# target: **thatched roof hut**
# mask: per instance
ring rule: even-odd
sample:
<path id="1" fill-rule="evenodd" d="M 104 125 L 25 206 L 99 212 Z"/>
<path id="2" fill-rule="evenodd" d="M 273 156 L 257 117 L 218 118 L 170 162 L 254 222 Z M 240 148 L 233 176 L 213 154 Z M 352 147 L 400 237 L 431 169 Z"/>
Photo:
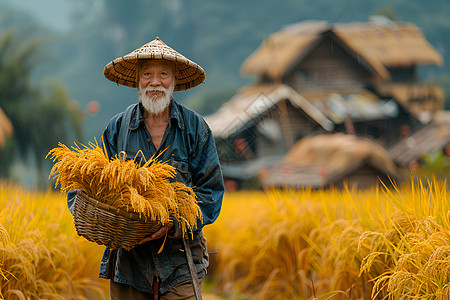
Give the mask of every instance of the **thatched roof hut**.
<path id="1" fill-rule="evenodd" d="M 298 65 L 315 47 L 321 40 L 323 35 L 327 34 L 335 37 L 335 41 L 350 52 L 364 67 L 382 79 L 389 79 L 388 68 L 401 67 L 424 64 L 443 65 L 443 60 L 440 54 L 429 44 L 420 30 L 415 25 L 408 23 L 391 22 L 387 24 L 379 24 L 375 22 L 362 23 L 330 24 L 323 21 L 307 21 L 289 26 L 267 37 L 260 46 L 242 65 L 242 72 L 247 75 L 255 75 L 269 78 L 276 81 L 287 75 L 294 65 Z"/>
<path id="2" fill-rule="evenodd" d="M 384 147 L 369 139 L 341 133 L 334 134 L 322 134 L 303 138 L 292 147 L 275 167 L 261 171 L 260 176 L 261 182 L 266 186 L 310 187 L 319 188 L 333 185 L 340 186 L 343 182 L 360 187 L 367 187 L 375 185 L 381 180 L 388 185 L 391 180 L 402 179 L 403 175 L 400 169 L 393 163 Z"/>
<path id="3" fill-rule="evenodd" d="M 216 112 L 204 118 L 213 131 L 215 138 L 226 138 L 245 127 L 249 123 L 260 117 L 279 103 L 284 100 L 288 100 L 296 107 L 303 111 L 320 126 L 328 131 L 333 129 L 333 124 L 322 112 L 289 86 L 282 84 L 267 85 L 263 84 L 256 84 L 243 87 L 236 93 L 234 97 L 223 106 Z"/>
<path id="4" fill-rule="evenodd" d="M 225 178 L 238 181 L 251 180 L 263 170 L 270 170 L 269 175 L 260 177 L 265 185 L 311 186 L 321 187 L 347 180 L 363 186 L 378 182 L 380 177 L 385 182 L 400 177 L 399 171 L 383 147 L 393 145 L 405 135 L 404 131 L 415 131 L 430 119 L 435 112 L 443 108 L 443 93 L 438 87 L 420 83 L 417 65 L 427 64 L 442 65 L 442 57 L 426 40 L 420 29 L 410 23 L 378 22 L 333 24 L 322 21 L 307 21 L 288 26 L 266 38 L 257 50 L 248 57 L 241 67 L 244 74 L 257 76 L 256 82 L 242 88 L 214 114 L 206 117 L 215 137 L 224 161 L 223 173 Z M 322 135 L 331 131 L 352 133 L 355 135 Z M 357 136 L 371 136 L 370 141 Z M 305 149 L 310 149 L 306 156 Z"/>

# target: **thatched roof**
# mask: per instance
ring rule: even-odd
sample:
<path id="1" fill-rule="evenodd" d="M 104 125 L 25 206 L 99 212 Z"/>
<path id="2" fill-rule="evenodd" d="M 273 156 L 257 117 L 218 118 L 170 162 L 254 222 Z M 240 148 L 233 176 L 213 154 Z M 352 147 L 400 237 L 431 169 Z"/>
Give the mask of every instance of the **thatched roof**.
<path id="1" fill-rule="evenodd" d="M 405 67 L 420 64 L 428 64 L 443 65 L 443 60 L 441 56 L 427 41 L 420 29 L 413 24 L 409 23 L 401 23 L 393 22 L 382 25 L 371 22 L 369 23 L 360 23 L 338 24 L 334 25 L 332 30 L 351 48 L 357 53 L 363 54 L 376 60 L 387 67 Z"/>
<path id="2" fill-rule="evenodd" d="M 382 97 L 394 98 L 403 108 L 412 113 L 423 123 L 428 123 L 433 112 L 443 109 L 444 105 L 445 94 L 441 88 L 434 84 L 413 84 L 401 83 L 383 82 L 375 85 L 374 87 L 378 95 Z M 418 101 L 419 98 L 422 101 Z"/>
<path id="3" fill-rule="evenodd" d="M 271 78 L 281 78 L 286 70 L 291 66 L 293 62 L 300 61 L 307 54 L 308 50 L 312 50 L 312 46 L 320 39 L 320 33 L 328 28 L 327 22 L 321 22 L 310 21 L 302 23 L 302 27 L 298 31 L 287 30 L 283 30 L 277 33 L 271 35 L 263 41 L 262 45 L 249 57 L 244 62 L 242 66 L 242 73 L 247 74 L 266 75 Z"/>
<path id="4" fill-rule="evenodd" d="M 378 94 L 383 97 L 392 97 L 396 99 L 403 106 L 408 107 L 410 100 L 423 99 L 433 98 L 438 102 L 442 104 L 445 97 L 444 93 L 441 88 L 434 84 L 416 84 L 396 83 L 386 82 L 375 85 L 375 88 Z"/>
<path id="5" fill-rule="evenodd" d="M 419 64 L 429 64 L 442 65 L 443 61 L 441 56 L 426 40 L 420 29 L 410 23 L 392 22 L 388 24 L 378 24 L 374 22 L 363 23 L 331 24 L 321 21 L 306 21 L 285 28 L 267 37 L 258 49 L 249 56 L 242 66 L 242 73 L 249 75 L 267 76 L 275 80 L 279 80 L 291 69 L 293 65 L 297 65 L 311 52 L 321 39 L 324 33 L 330 32 L 336 36 L 360 61 L 370 65 L 374 72 L 384 78 L 389 76 L 386 68 L 393 67 L 404 67 Z"/>
<path id="6" fill-rule="evenodd" d="M 1 148 L 4 144 L 6 137 L 11 136 L 13 132 L 13 127 L 11 122 L 1 108 L 0 109 L 0 146 Z"/>
<path id="7" fill-rule="evenodd" d="M 213 114 L 205 117 L 206 121 L 211 128 L 214 136 L 217 138 L 226 138 L 244 127 L 248 122 L 253 120 L 265 113 L 281 101 L 288 99 L 292 105 L 300 108 L 313 120 L 326 130 L 331 130 L 333 126 L 332 122 L 325 117 L 316 107 L 290 87 L 283 84 L 268 85 L 260 84 L 255 85 L 251 85 L 241 88 L 236 95 L 216 112 Z"/>
<path id="8" fill-rule="evenodd" d="M 373 141 L 353 135 L 339 133 L 334 134 L 323 134 L 304 138 L 295 144 L 275 167 L 263 173 L 262 180 L 265 185 L 309 186 L 316 187 L 325 186 L 337 178 L 342 178 L 349 173 L 366 164 L 370 166 L 381 174 L 385 174 L 394 179 L 402 177 L 401 172 L 391 160 L 385 148 Z"/>
<path id="9" fill-rule="evenodd" d="M 282 163 L 288 165 L 298 167 L 302 167 L 319 166 L 327 169 L 331 173 L 344 169 L 352 162 L 356 160 L 369 159 L 373 165 L 377 165 L 387 170 L 395 171 L 395 167 L 388 154 L 385 148 L 379 144 L 366 138 L 358 137 L 354 135 L 341 133 L 323 134 L 304 138 L 294 145 L 282 159 Z"/>

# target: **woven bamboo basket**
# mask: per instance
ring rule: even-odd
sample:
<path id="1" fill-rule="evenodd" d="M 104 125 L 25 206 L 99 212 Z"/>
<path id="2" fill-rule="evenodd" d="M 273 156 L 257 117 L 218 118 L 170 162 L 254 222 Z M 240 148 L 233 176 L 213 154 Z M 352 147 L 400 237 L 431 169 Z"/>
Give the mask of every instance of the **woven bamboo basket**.
<path id="1" fill-rule="evenodd" d="M 73 211 L 74 222 L 77 234 L 89 240 L 98 244 L 107 246 L 111 249 L 117 249 L 122 248 L 128 251 L 133 248 L 145 237 L 157 231 L 162 226 L 160 222 L 144 220 L 138 213 L 121 210 L 98 201 L 90 197 L 80 190 L 78 190 L 75 199 Z"/>

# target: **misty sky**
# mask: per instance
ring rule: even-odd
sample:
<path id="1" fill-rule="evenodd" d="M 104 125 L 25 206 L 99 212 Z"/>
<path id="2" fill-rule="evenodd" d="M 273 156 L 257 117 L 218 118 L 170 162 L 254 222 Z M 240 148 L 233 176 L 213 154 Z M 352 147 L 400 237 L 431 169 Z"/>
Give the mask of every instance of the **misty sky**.
<path id="1" fill-rule="evenodd" d="M 16 9 L 29 13 L 40 23 L 46 27 L 48 27 L 58 31 L 64 31 L 70 28 L 72 22 L 71 20 L 73 9 L 81 4 L 76 0 L 0 0 L 0 4 L 7 4 Z M 92 7 L 90 13 L 94 12 L 96 9 Z M 93 1 L 97 4 L 100 5 L 101 1 Z"/>

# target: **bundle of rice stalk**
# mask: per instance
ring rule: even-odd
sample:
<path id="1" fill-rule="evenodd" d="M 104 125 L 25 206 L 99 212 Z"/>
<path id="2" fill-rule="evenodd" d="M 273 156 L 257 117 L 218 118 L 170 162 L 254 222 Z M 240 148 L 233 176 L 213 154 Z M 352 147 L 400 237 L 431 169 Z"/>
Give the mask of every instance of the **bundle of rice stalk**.
<path id="1" fill-rule="evenodd" d="M 81 190 L 89 197 L 95 200 L 119 211 L 138 215 L 138 219 L 147 222 L 156 222 L 159 228 L 171 222 L 170 216 L 175 217 L 179 222 L 183 237 L 187 236 L 190 230 L 197 225 L 197 220 L 202 221 L 202 215 L 197 203 L 195 194 L 191 188 L 180 182 L 172 182 L 177 170 L 172 166 L 153 157 L 141 165 L 132 160 L 125 160 L 125 153 L 122 152 L 109 160 L 105 147 L 101 148 L 97 143 L 89 142 L 88 146 L 75 144 L 71 149 L 59 142 L 59 147 L 52 149 L 47 155 L 55 162 L 48 177 L 56 179 L 55 187 L 60 186 L 61 192 L 66 193 L 73 190 Z"/>

